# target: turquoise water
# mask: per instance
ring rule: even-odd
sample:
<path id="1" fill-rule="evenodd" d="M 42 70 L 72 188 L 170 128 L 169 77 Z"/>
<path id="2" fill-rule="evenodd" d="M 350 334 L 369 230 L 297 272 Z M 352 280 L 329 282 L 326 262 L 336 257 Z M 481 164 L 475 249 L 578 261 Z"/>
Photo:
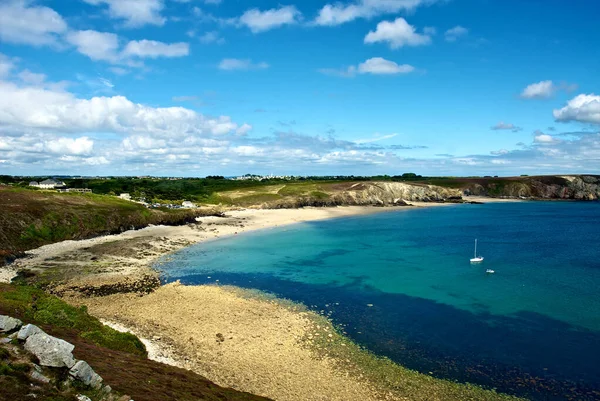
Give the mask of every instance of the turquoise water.
<path id="1" fill-rule="evenodd" d="M 600 203 L 528 202 L 454 206 L 400 211 L 302 224 L 241 235 L 187 248 L 159 263 L 166 279 L 198 284 L 214 282 L 264 290 L 301 302 L 327 314 L 356 341 L 407 366 L 442 377 L 496 387 L 500 390 L 541 400 L 600 399 L 600 364 L 597 360 L 600 355 Z M 475 237 L 479 239 L 479 252 L 486 258 L 482 265 L 470 265 Z M 489 268 L 497 273 L 490 275 L 484 272 Z"/>

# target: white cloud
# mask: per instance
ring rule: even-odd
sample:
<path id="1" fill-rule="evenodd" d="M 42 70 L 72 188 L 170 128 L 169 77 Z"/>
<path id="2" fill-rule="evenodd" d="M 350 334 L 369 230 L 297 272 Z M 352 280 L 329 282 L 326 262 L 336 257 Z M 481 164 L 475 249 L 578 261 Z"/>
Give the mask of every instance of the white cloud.
<path id="1" fill-rule="evenodd" d="M 236 129 L 236 134 L 242 136 L 247 135 L 248 132 L 252 130 L 253 127 L 250 125 L 246 123 Z"/>
<path id="2" fill-rule="evenodd" d="M 50 8 L 42 6 L 30 6 L 30 1 L 22 0 L 3 0 L 0 5 L 0 40 L 11 43 L 20 44 L 27 44 L 36 46 L 49 45 L 56 45 L 58 42 L 58 36 L 67 31 L 67 24 L 64 20 L 57 12 Z"/>
<path id="3" fill-rule="evenodd" d="M 558 121 L 564 122 L 575 121 L 585 123 L 600 124 L 600 96 L 593 94 L 580 94 L 569 101 L 565 107 L 553 111 L 554 118 Z"/>
<path id="4" fill-rule="evenodd" d="M 559 142 L 560 141 L 556 138 L 550 135 L 546 134 L 541 131 L 537 130 L 534 134 L 534 143 L 541 144 L 551 144 Z"/>
<path id="5" fill-rule="evenodd" d="M 467 35 L 469 30 L 461 26 L 456 26 L 446 31 L 444 35 L 445 36 L 445 40 L 449 42 L 453 42 L 462 37 Z"/>
<path id="6" fill-rule="evenodd" d="M 380 15 L 397 13 L 401 11 L 409 11 L 414 9 L 421 5 L 434 3 L 437 0 L 357 0 L 353 2 L 344 4 L 340 2 L 332 4 L 326 4 L 320 11 L 313 24 L 320 25 L 333 26 L 343 24 L 361 18 L 371 18 Z"/>
<path id="7" fill-rule="evenodd" d="M 509 123 L 499 122 L 499 123 L 491 127 L 492 130 L 509 130 L 513 132 L 517 132 L 522 130 L 522 128 L 514 125 L 515 124 Z"/>
<path id="8" fill-rule="evenodd" d="M 34 73 L 26 69 L 25 69 L 18 74 L 18 76 L 21 80 L 22 81 L 27 84 L 38 85 L 43 84 L 47 77 L 45 74 L 39 73 Z"/>
<path id="9" fill-rule="evenodd" d="M 294 6 L 285 6 L 275 9 L 271 9 L 264 11 L 254 8 L 247 11 L 239 18 L 238 23 L 249 28 L 254 33 L 258 33 L 266 31 L 286 25 L 292 25 L 298 23 L 302 16 L 299 10 Z"/>
<path id="10" fill-rule="evenodd" d="M 221 37 L 218 31 L 209 31 L 199 37 L 200 42 L 207 44 L 214 43 L 221 44 L 225 43 L 225 39 Z"/>
<path id="11" fill-rule="evenodd" d="M 73 139 L 73 138 L 60 137 L 54 140 L 47 141 L 45 144 L 45 149 L 51 153 L 65 155 L 87 155 L 91 154 L 94 145 L 94 141 L 85 136 Z"/>
<path id="12" fill-rule="evenodd" d="M 403 74 L 412 72 L 416 69 L 413 66 L 405 64 L 399 66 L 397 63 L 385 59 L 380 57 L 375 57 L 365 61 L 358 66 L 358 72 L 361 74 L 389 75 L 398 74 Z"/>
<path id="13" fill-rule="evenodd" d="M 404 64 L 400 65 L 392 61 L 379 57 L 375 57 L 365 61 L 357 66 L 351 66 L 340 70 L 336 69 L 325 68 L 318 71 L 324 74 L 349 78 L 361 74 L 384 75 L 406 74 L 415 71 L 415 69 L 412 65 Z"/>
<path id="14" fill-rule="evenodd" d="M 66 36 L 67 42 L 75 46 L 80 53 L 85 55 L 95 61 L 105 61 L 114 64 L 125 64 L 131 66 L 140 66 L 140 62 L 135 60 L 136 58 L 181 57 L 189 55 L 189 45 L 186 43 L 172 43 L 172 44 L 149 40 L 129 41 L 121 50 L 121 41 L 117 35 L 113 33 L 101 32 L 90 30 L 84 31 L 71 31 Z M 116 70 L 118 74 L 123 74 L 125 70 Z"/>
<path id="15" fill-rule="evenodd" d="M 161 14 L 164 7 L 163 0 L 82 0 L 91 5 L 104 5 L 108 6 L 108 13 L 112 18 L 126 21 L 124 26 L 133 28 L 148 25 L 154 25 L 163 26 L 166 20 Z"/>
<path id="16" fill-rule="evenodd" d="M 67 42 L 75 46 L 80 53 L 87 56 L 94 61 L 105 61 L 115 63 L 119 61 L 120 57 L 118 53 L 119 49 L 119 38 L 115 33 L 100 32 L 92 30 L 85 30 L 83 31 L 72 31 L 67 34 L 66 37 Z"/>
<path id="17" fill-rule="evenodd" d="M 415 27 L 407 23 L 408 22 L 403 18 L 399 17 L 393 22 L 387 21 L 383 21 L 378 24 L 375 31 L 371 31 L 364 37 L 364 43 L 370 44 L 380 42 L 387 42 L 393 50 L 404 46 L 417 46 L 431 44 L 431 39 L 429 35 L 416 33 Z"/>
<path id="18" fill-rule="evenodd" d="M 4 94 L 0 99 L 0 126 L 5 127 L 5 132 L 18 134 L 24 130 L 29 132 L 37 130 L 74 133 L 81 132 L 150 133 L 156 136 L 188 135 L 221 135 L 234 131 L 239 127 L 227 117 L 208 118 L 191 110 L 180 107 L 157 108 L 134 103 L 122 96 L 104 97 L 93 97 L 89 99 L 81 99 L 68 92 L 51 90 L 28 86 L 21 87 L 10 82 L 0 81 L 0 92 Z"/>
<path id="19" fill-rule="evenodd" d="M 269 64 L 264 62 L 254 63 L 249 59 L 244 59 L 226 58 L 221 61 L 218 66 L 219 69 L 227 71 L 240 70 L 248 70 L 265 69 L 269 68 Z"/>
<path id="20" fill-rule="evenodd" d="M 123 50 L 122 55 L 126 57 L 155 58 L 162 57 L 169 57 L 167 58 L 187 56 L 189 53 L 189 44 L 181 42 L 169 44 L 151 40 L 141 40 L 139 41 L 130 41 Z"/>
<path id="21" fill-rule="evenodd" d="M 365 139 L 361 139 L 354 141 L 354 143 L 359 144 L 373 143 L 376 142 L 393 138 L 397 136 L 399 134 L 393 133 L 395 134 L 380 135 L 376 134 L 374 138 Z"/>
<path id="22" fill-rule="evenodd" d="M 528 85 L 522 92 L 520 96 L 525 99 L 533 99 L 548 98 L 552 96 L 556 90 L 556 88 L 553 82 L 548 80 Z"/>

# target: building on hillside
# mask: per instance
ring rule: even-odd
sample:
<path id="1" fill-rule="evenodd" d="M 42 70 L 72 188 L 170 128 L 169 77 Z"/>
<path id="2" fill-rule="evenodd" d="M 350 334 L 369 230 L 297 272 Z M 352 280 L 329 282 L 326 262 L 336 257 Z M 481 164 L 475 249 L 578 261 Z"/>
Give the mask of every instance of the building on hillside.
<path id="1" fill-rule="evenodd" d="M 52 189 L 65 187 L 67 185 L 63 182 L 52 179 L 48 179 L 38 183 L 34 181 L 29 183 L 29 185 L 43 189 Z"/>
<path id="2" fill-rule="evenodd" d="M 128 193 L 121 193 L 119 196 L 119 198 L 126 200 L 131 200 L 131 195 Z"/>
<path id="3" fill-rule="evenodd" d="M 196 208 L 196 205 L 193 203 L 189 201 L 185 201 L 182 203 L 182 207 L 185 208 Z"/>
<path id="4" fill-rule="evenodd" d="M 57 189 L 58 192 L 65 193 L 92 193 L 92 191 L 91 189 L 83 188 L 64 188 L 60 189 Z"/>

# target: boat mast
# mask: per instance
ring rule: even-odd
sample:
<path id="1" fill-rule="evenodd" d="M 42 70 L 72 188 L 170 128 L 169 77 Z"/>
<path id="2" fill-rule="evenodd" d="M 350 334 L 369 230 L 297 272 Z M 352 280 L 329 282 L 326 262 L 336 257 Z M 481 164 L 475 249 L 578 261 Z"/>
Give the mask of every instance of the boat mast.
<path id="1" fill-rule="evenodd" d="M 474 254 L 474 258 L 477 258 L 477 239 L 475 239 L 475 247 Z"/>

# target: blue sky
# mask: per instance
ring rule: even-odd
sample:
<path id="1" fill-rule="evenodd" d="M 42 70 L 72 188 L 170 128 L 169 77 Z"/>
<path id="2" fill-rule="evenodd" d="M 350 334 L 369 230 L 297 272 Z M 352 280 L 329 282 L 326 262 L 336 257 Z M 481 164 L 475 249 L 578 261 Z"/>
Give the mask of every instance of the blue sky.
<path id="1" fill-rule="evenodd" d="M 337 2 L 306 0 L 296 2 L 223 0 L 0 0 L 0 172 L 10 174 L 136 174 L 201 176 L 213 174 L 400 174 L 408 171 L 431 175 L 484 175 L 600 173 L 600 32 L 597 28 L 600 3 L 590 0 L 539 0 L 517 1 L 481 0 L 352 0 Z"/>

